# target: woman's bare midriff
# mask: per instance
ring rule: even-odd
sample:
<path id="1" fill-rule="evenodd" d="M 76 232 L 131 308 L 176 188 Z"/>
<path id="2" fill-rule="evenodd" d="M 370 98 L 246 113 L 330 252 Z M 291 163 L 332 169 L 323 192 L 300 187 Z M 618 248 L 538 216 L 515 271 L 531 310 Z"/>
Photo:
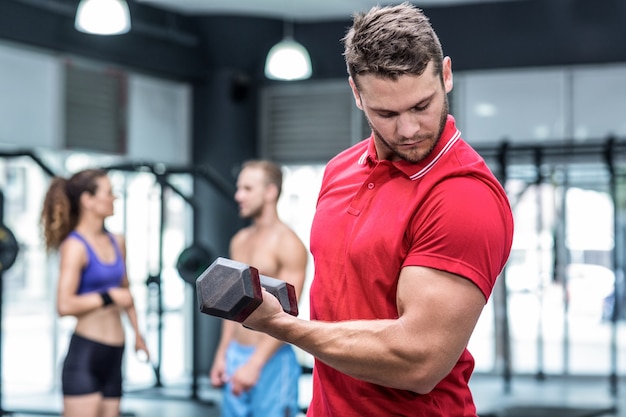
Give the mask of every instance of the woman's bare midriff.
<path id="1" fill-rule="evenodd" d="M 86 314 L 77 318 L 77 322 L 75 328 L 75 333 L 88 339 L 105 344 L 115 346 L 123 346 L 125 337 L 120 308 L 114 306 L 110 306 L 105 308 L 101 308 Z"/>

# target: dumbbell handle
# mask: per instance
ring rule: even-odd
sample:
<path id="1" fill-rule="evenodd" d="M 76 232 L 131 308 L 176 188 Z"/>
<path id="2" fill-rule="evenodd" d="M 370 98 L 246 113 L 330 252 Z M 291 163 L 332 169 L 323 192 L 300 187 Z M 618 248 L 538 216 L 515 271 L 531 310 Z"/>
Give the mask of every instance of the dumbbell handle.
<path id="1" fill-rule="evenodd" d="M 297 316 L 298 314 L 298 307 L 295 289 L 292 285 L 281 280 L 259 274 L 259 278 L 261 286 L 278 299 L 284 311 L 292 315 Z"/>
<path id="2" fill-rule="evenodd" d="M 284 311 L 294 316 L 298 314 L 298 306 L 295 288 L 287 282 L 260 274 L 256 268 L 243 263 L 219 257 L 196 279 L 196 288 L 199 307 L 202 313 L 235 321 L 242 322 L 262 303 L 262 288 L 277 298 Z"/>

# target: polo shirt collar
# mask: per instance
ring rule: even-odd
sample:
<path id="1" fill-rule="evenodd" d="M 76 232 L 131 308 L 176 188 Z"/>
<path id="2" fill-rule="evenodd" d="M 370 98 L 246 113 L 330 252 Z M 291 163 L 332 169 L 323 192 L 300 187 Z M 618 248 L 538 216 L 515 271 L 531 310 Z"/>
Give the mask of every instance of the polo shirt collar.
<path id="1" fill-rule="evenodd" d="M 438 143 L 429 156 L 425 159 L 417 163 L 411 163 L 404 160 L 389 162 L 408 177 L 414 180 L 422 177 L 434 167 L 441 158 L 456 142 L 460 137 L 460 132 L 456 127 L 455 120 L 452 115 L 448 115 L 445 127 Z M 366 155 L 363 155 L 367 158 L 360 158 L 360 162 L 364 163 L 368 162 L 375 165 L 378 162 L 373 133 L 370 138 Z"/>

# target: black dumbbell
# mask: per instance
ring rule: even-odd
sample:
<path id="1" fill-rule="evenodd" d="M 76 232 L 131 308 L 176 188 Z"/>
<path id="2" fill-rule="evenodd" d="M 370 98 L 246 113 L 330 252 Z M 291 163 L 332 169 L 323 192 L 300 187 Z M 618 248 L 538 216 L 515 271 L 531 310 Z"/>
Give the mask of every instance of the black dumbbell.
<path id="1" fill-rule="evenodd" d="M 197 278 L 196 285 L 198 301 L 201 313 L 239 322 L 243 322 L 262 302 L 262 287 L 279 300 L 284 311 L 295 316 L 299 315 L 295 289 L 291 284 L 278 279 L 260 275 L 255 267 L 225 258 L 219 257 Z"/>

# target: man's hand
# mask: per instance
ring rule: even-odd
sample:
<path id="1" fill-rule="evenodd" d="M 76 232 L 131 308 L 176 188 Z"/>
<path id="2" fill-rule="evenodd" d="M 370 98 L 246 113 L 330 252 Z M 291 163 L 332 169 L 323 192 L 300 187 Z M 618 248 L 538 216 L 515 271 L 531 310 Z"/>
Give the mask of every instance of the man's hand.
<path id="1" fill-rule="evenodd" d="M 232 377 L 230 381 L 232 385 L 232 391 L 234 395 L 238 396 L 254 387 L 258 380 L 262 369 L 248 362 L 237 370 Z"/>
<path id="2" fill-rule="evenodd" d="M 209 374 L 211 385 L 215 387 L 220 387 L 227 383 L 229 379 L 226 370 L 226 365 L 224 357 L 215 357 L 213 365 Z"/>
<path id="3" fill-rule="evenodd" d="M 263 301 L 250 315 L 242 324 L 250 329 L 265 332 L 273 327 L 271 326 L 272 318 L 288 313 L 285 313 L 278 299 L 272 295 L 266 290 L 262 288 Z"/>

